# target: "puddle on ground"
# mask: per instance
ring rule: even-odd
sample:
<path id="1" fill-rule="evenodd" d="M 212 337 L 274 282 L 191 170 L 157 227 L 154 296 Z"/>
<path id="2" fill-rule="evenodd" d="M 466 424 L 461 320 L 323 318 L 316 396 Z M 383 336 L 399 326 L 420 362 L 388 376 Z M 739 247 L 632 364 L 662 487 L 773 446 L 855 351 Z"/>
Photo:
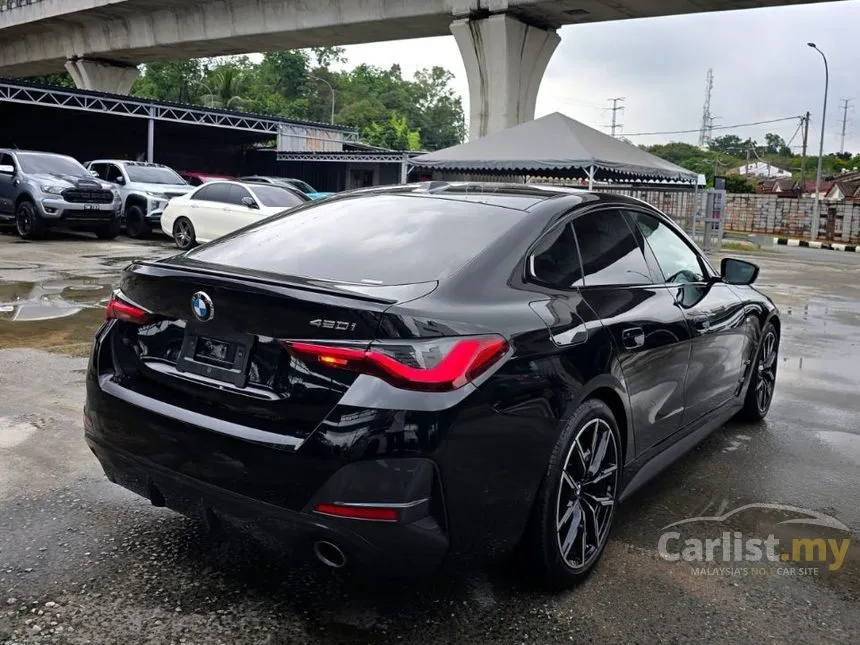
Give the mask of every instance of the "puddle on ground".
<path id="1" fill-rule="evenodd" d="M 112 286 L 94 279 L 47 280 L 41 283 L 25 282 L 0 283 L 0 348 L 31 347 L 75 355 L 87 355 L 93 336 L 103 318 L 103 311 L 112 291 Z"/>
<path id="2" fill-rule="evenodd" d="M 819 431 L 817 434 L 818 438 L 834 448 L 838 453 L 844 457 L 849 458 L 860 466 L 860 435 L 837 431 Z"/>

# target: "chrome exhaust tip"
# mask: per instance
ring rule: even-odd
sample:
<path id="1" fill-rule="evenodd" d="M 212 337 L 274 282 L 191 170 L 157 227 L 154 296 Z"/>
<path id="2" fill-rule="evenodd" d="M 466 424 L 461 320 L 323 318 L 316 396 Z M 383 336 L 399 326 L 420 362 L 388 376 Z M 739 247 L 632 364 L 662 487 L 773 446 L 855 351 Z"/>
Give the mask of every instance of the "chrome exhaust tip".
<path id="1" fill-rule="evenodd" d="M 321 540 L 314 543 L 313 548 L 314 554 L 321 563 L 328 567 L 335 569 L 341 569 L 347 564 L 347 558 L 343 551 L 338 546 L 333 543 L 328 541 Z"/>

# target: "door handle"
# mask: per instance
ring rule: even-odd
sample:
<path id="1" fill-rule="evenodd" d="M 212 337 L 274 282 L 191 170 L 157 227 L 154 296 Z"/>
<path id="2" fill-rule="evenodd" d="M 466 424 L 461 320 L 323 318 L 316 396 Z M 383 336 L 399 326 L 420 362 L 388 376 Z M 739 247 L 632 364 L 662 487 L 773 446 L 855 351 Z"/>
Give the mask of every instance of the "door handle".
<path id="1" fill-rule="evenodd" d="M 640 327 L 631 327 L 633 328 L 628 328 L 622 331 L 622 344 L 627 349 L 635 349 L 643 347 L 645 342 L 645 335 L 643 329 Z"/>
<path id="2" fill-rule="evenodd" d="M 696 328 L 701 331 L 705 331 L 709 330 L 710 326 L 710 319 L 705 316 L 694 317 L 693 321 Z"/>

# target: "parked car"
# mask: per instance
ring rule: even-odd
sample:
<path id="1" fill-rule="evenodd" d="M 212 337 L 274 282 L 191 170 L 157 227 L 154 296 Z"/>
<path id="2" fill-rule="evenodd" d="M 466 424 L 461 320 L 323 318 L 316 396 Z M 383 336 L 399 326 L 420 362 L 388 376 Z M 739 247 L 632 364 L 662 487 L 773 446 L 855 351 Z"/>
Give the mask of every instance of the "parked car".
<path id="1" fill-rule="evenodd" d="M 190 185 L 195 187 L 210 181 L 223 180 L 235 180 L 234 176 L 212 174 L 187 171 L 182 171 L 178 174 Z"/>
<path id="2" fill-rule="evenodd" d="M 321 199 L 336 194 L 331 192 L 319 192 L 307 183 L 299 179 L 263 176 L 248 176 L 239 178 L 239 181 L 254 183 L 264 183 L 278 185 L 284 185 L 301 191 L 311 199 Z"/>
<path id="3" fill-rule="evenodd" d="M 120 232 L 120 195 L 111 185 L 96 178 L 82 165 L 72 157 L 44 152 L 0 149 L 0 223 L 13 225 L 22 239 L 39 239 L 49 228 L 60 227 L 94 232 L 100 239 L 114 239 Z"/>
<path id="4" fill-rule="evenodd" d="M 549 587 L 569 587 L 592 570 L 607 543 L 620 501 L 730 418 L 761 420 L 769 411 L 775 383 L 781 322 L 772 300 L 752 287 L 759 269 L 745 260 L 723 259 L 718 272 L 677 224 L 658 210 L 630 197 L 550 187 L 439 183 L 335 196 L 266 220 L 171 259 L 131 264 L 107 309 L 108 320 L 96 337 L 87 377 L 85 437 L 112 482 L 183 513 L 272 532 L 276 543 L 302 545 L 327 566 L 414 573 L 435 569 L 444 558 L 495 559 L 520 549 Z"/>
<path id="5" fill-rule="evenodd" d="M 193 189 L 176 172 L 167 166 L 153 163 L 119 160 L 97 160 L 86 163 L 87 168 L 95 173 L 102 179 L 114 184 L 120 192 L 126 232 L 132 238 L 146 237 L 154 227 L 158 230 L 160 214 L 167 202 L 174 197 L 186 194 Z"/>
<path id="6" fill-rule="evenodd" d="M 189 194 L 171 200 L 160 216 L 162 230 L 173 238 L 178 248 L 186 250 L 201 242 L 208 242 L 267 217 L 309 201 L 308 197 L 299 191 L 276 185 L 253 184 L 225 181 L 212 181 L 202 185 Z"/>

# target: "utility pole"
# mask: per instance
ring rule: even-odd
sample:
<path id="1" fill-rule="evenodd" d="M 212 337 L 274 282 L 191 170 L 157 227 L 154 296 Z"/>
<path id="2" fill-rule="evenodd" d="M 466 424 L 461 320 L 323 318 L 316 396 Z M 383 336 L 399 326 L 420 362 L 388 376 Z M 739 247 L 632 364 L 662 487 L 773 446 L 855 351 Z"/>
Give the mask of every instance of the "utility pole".
<path id="1" fill-rule="evenodd" d="M 612 107 L 608 108 L 612 113 L 612 121 L 610 126 L 611 130 L 611 136 L 616 138 L 616 133 L 623 126 L 618 122 L 617 117 L 618 112 L 624 110 L 624 106 L 618 104 L 625 100 L 624 97 L 618 97 L 607 99 L 612 103 Z"/>
<path id="2" fill-rule="evenodd" d="M 841 132 L 841 139 L 840 154 L 845 152 L 845 142 L 848 111 L 849 107 L 851 107 L 850 103 L 851 99 L 841 99 L 840 101 L 841 105 L 840 106 L 843 111 L 842 127 Z"/>
<path id="3" fill-rule="evenodd" d="M 805 166 L 807 153 L 808 133 L 811 114 L 808 110 L 805 115 L 801 117 L 802 137 L 801 174 L 801 198 L 805 190 L 806 185 L 805 182 Z"/>

